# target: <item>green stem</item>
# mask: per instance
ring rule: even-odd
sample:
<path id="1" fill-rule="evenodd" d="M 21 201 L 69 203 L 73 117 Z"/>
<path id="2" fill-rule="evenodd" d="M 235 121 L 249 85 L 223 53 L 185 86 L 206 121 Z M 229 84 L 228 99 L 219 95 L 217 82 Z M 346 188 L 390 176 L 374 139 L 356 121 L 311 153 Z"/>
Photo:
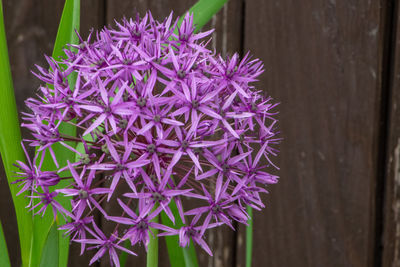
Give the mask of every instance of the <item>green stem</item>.
<path id="1" fill-rule="evenodd" d="M 157 267 L 158 265 L 158 229 L 150 228 L 149 235 L 149 241 L 147 255 L 147 267 Z M 154 222 L 158 222 L 158 216 L 157 216 L 151 221 Z M 153 235 L 151 233 L 152 231 Z"/>
<path id="2" fill-rule="evenodd" d="M 191 241 L 189 247 L 179 247 L 179 235 L 173 235 L 171 236 L 165 236 L 165 239 L 169 256 L 170 265 L 176 267 L 199 267 L 196 253 L 193 241 Z M 178 209 L 175 200 L 171 199 L 169 206 L 175 218 L 175 223 L 173 223 L 165 212 L 161 213 L 161 220 L 164 225 L 173 228 L 178 229 L 185 226 L 180 217 Z"/>
<path id="3" fill-rule="evenodd" d="M 249 221 L 248 225 L 246 229 L 246 267 L 251 267 L 252 263 L 252 257 L 253 237 L 253 211 L 252 207 L 248 206 L 247 207 L 247 211 L 250 218 Z"/>

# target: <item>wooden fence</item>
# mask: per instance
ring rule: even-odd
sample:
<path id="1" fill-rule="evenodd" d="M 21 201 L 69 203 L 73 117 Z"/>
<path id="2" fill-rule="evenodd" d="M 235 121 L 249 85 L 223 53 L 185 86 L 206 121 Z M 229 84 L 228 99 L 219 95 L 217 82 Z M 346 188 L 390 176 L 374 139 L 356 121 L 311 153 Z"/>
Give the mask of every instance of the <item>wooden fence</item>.
<path id="1" fill-rule="evenodd" d="M 270 194 L 264 198 L 268 207 L 262 212 L 256 212 L 254 222 L 254 267 L 323 267 L 352 266 L 356 267 L 377 266 L 387 267 L 400 266 L 400 36 L 399 3 L 394 0 L 231 0 L 207 26 L 216 28 L 211 45 L 224 54 L 249 51 L 264 61 L 266 70 L 257 86 L 280 102 L 280 125 L 284 139 L 277 164 L 281 167 L 279 184 L 269 187 Z M 23 111 L 23 100 L 35 93 L 39 83 L 30 72 L 35 63 L 45 66 L 43 54 L 51 54 L 64 0 L 3 0 L 6 30 L 18 107 Z M 193 4 L 194 0 L 82 0 L 81 33 L 86 35 L 90 28 L 98 29 L 124 16 L 130 17 L 150 9 L 156 18 L 164 18 L 172 9 L 178 16 Z M 244 227 L 235 232 L 225 228 L 211 231 L 207 237 L 215 256 L 211 258 L 200 253 L 201 266 L 244 266 Z M 20 264 L 15 217 L 3 169 L 0 169 L 0 218 L 4 226 L 14 267 Z M 72 244 L 69 266 L 87 266 L 90 254 L 79 257 L 79 250 Z M 129 266 L 144 266 L 144 251 L 138 251 L 142 256 L 129 258 Z M 169 266 L 165 245 L 161 242 L 160 266 Z M 109 266 L 107 260 L 94 266 Z"/>

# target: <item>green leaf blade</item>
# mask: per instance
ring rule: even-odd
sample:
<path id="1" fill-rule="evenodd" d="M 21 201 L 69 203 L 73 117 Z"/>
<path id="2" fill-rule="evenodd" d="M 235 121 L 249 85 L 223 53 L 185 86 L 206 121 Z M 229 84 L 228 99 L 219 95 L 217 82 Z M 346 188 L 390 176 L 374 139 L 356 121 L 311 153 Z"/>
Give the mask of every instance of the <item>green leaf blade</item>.
<path id="1" fill-rule="evenodd" d="M 80 0 L 66 0 L 60 22 L 55 43 L 53 50 L 52 57 L 57 58 L 64 55 L 63 49 L 66 44 L 78 44 L 78 38 L 74 30 L 79 31 L 80 25 Z"/>
<path id="2" fill-rule="evenodd" d="M 200 30 L 205 24 L 209 22 L 214 15 L 223 7 L 228 0 L 200 0 L 197 2 L 188 10 L 189 14 L 193 14 L 193 23 L 194 23 L 196 27 L 196 31 Z M 184 16 L 182 16 L 177 24 L 180 25 L 183 20 Z"/>
<path id="3" fill-rule="evenodd" d="M 4 234 L 1 222 L 0 223 L 0 266 L 6 267 L 10 267 L 11 266 L 9 257 L 8 252 L 7 246 Z"/>
<path id="4" fill-rule="evenodd" d="M 18 190 L 17 186 L 11 184 L 14 180 L 14 172 L 18 169 L 12 165 L 17 161 L 15 160 L 25 161 L 25 156 L 21 146 L 21 135 L 15 98 L 8 54 L 3 15 L 3 8 L 2 1 L 0 1 L 0 95 L 0 151 L 15 209 L 16 213 L 21 250 L 22 266 L 29 266 L 29 260 L 31 251 L 32 231 L 32 222 L 31 215 L 26 208 L 28 202 L 24 194 L 16 196 Z"/>
<path id="5" fill-rule="evenodd" d="M 57 224 L 53 223 L 46 237 L 46 241 L 44 246 L 43 249 L 41 261 L 39 266 L 41 267 L 58 266 L 59 264 L 59 245 L 58 247 L 59 239 L 59 234 L 57 228 Z"/>

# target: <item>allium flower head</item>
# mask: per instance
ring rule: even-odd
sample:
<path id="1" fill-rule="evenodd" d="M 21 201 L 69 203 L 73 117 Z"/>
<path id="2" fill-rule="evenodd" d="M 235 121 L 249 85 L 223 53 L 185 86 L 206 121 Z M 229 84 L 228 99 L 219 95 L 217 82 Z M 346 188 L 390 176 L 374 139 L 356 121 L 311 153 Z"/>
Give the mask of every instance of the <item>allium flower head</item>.
<path id="1" fill-rule="evenodd" d="M 30 210 L 43 214 L 50 205 L 55 217 L 59 213 L 68 219 L 68 223 L 61 227 L 73 240 L 82 244 L 82 252 L 87 249 L 98 249 L 91 263 L 108 254 L 112 265 L 119 266 L 117 250 L 127 250 L 119 245 L 123 240 L 130 240 L 132 245 L 142 244 L 147 248 L 152 227 L 161 230 L 160 235 L 179 235 L 179 245 L 188 246 L 191 239 L 211 255 L 211 251 L 205 241 L 207 229 L 227 225 L 234 229 L 234 221 L 246 224 L 249 218 L 245 208 L 249 205 L 258 210 L 264 207 L 259 193 L 266 193 L 265 185 L 276 183 L 278 177 L 267 172 L 269 168 L 277 168 L 270 159 L 278 153 L 276 146 L 279 142 L 275 105 L 252 84 L 263 71 L 263 63 L 247 54 L 241 60 L 237 54 L 224 58 L 207 48 L 211 31 L 196 34 L 192 16 L 186 15 L 180 28 L 172 18 L 172 14 L 162 22 L 155 21 L 149 12 L 141 19 L 125 19 L 116 23 L 116 28 L 105 28 L 99 32 L 91 33 L 87 39 L 65 50 L 66 57 L 59 61 L 46 56 L 50 69 L 39 67 L 36 75 L 43 83 L 36 99 L 30 98 L 25 103 L 32 112 L 24 114 L 24 126 L 32 132 L 33 138 L 24 142 L 36 148 L 37 155 L 27 163 L 17 162 L 20 169 L 17 182 L 21 187 L 21 192 L 28 191 L 31 199 Z M 60 144 L 76 154 L 76 161 L 71 159 L 65 164 L 59 160 L 53 150 L 54 144 Z M 103 233 L 91 218 L 96 211 L 116 227 L 112 233 Z M 164 212 L 173 222 L 182 221 L 185 226 L 173 228 L 151 221 Z M 49 153 L 57 169 L 53 171 L 42 170 L 44 153 Z M 67 135 L 60 130 L 62 124 L 71 124 L 79 130 L 76 137 Z M 107 212 L 103 207 L 106 202 L 117 202 L 120 209 Z M 72 209 L 63 206 L 56 200 L 61 197 L 69 197 Z M 178 207 L 179 216 L 171 211 L 171 202 Z M 60 188 L 59 181 L 69 181 L 65 187 Z"/>

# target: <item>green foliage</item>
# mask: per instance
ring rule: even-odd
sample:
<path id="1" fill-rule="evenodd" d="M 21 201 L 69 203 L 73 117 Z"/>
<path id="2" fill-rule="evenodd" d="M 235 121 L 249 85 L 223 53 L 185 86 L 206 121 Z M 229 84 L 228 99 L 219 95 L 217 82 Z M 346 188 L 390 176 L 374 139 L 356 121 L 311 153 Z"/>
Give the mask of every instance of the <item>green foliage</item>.
<path id="1" fill-rule="evenodd" d="M 32 231 L 32 222 L 31 215 L 26 208 L 28 202 L 24 194 L 17 196 L 18 188 L 10 183 L 14 180 L 13 173 L 18 169 L 12 165 L 17 160 L 24 161 L 25 157 L 21 145 L 21 136 L 15 99 L 7 47 L 3 16 L 3 8 L 1 0 L 0 3 L 0 96 L 0 151 L 8 182 L 13 200 L 17 218 L 21 250 L 22 266 L 29 266 L 29 260 L 31 251 Z"/>
<path id="2" fill-rule="evenodd" d="M 228 0 L 200 0 L 188 10 L 189 13 L 193 13 L 194 14 L 193 18 L 193 22 L 196 26 L 197 31 L 201 29 L 205 24 L 209 22 L 214 15 L 221 9 Z M 183 20 L 184 16 L 182 16 L 177 24 L 180 25 Z"/>
<path id="3" fill-rule="evenodd" d="M 5 267 L 11 267 L 10 262 L 7 247 L 6 241 L 4 235 L 1 222 L 0 223 L 0 266 Z"/>
<path id="4" fill-rule="evenodd" d="M 53 223 L 46 237 L 46 241 L 44 247 L 43 246 L 42 256 L 40 264 L 40 267 L 44 267 L 57 266 L 59 265 L 59 230 L 58 232 L 56 223 Z"/>

